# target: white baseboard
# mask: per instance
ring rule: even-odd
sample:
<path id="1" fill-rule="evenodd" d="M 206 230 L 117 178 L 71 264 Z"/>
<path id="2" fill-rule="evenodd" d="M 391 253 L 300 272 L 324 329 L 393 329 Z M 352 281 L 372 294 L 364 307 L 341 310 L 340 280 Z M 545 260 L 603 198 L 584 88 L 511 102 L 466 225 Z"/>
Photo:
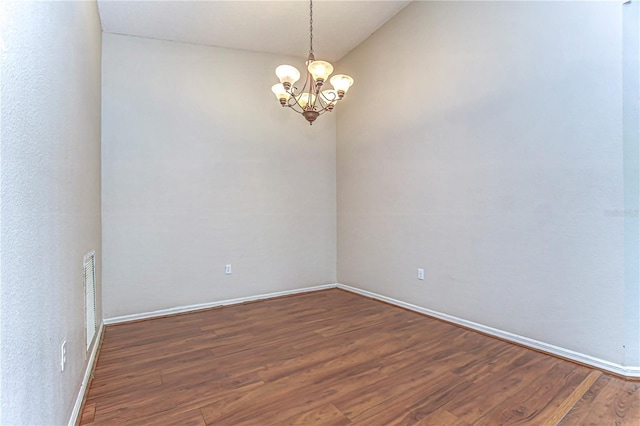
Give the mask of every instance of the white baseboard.
<path id="1" fill-rule="evenodd" d="M 346 285 L 336 283 L 336 287 L 350 292 L 378 300 L 413 311 L 443 320 L 447 322 L 475 330 L 480 332 L 486 334 L 546 353 L 570 360 L 619 375 L 631 378 L 640 378 L 640 366 L 624 366 L 567 349 L 487 326 L 439 312 L 371 292 Z"/>
<path id="2" fill-rule="evenodd" d="M 640 378 L 640 366 L 624 366 L 574 351 L 480 324 L 392 298 L 368 291 L 342 284 L 335 283 L 245 297 L 192 305 L 171 308 L 149 312 L 115 317 L 104 320 L 104 325 L 116 324 L 200 310 L 214 307 L 230 305 L 316 291 L 333 288 L 337 288 L 384 302 L 471 329 L 508 341 L 543 352 L 583 364 L 618 375 L 630 378 Z M 91 370 L 88 365 L 88 368 L 79 397 L 73 412 L 77 416 L 76 410 L 81 408 L 77 405 L 82 403 L 82 399 Z M 92 366 L 96 349 L 95 347 L 89 364 Z M 103 327 L 101 327 L 98 338 L 101 337 Z"/>
<path id="3" fill-rule="evenodd" d="M 270 293 L 253 296 L 244 297 L 220 301 L 209 302 L 207 303 L 176 307 L 143 313 L 127 315 L 110 318 L 104 320 L 105 325 L 117 324 L 140 320 L 166 316 L 176 314 L 189 312 L 222 306 L 238 304 L 254 301 L 267 299 L 284 296 L 310 292 L 333 288 L 337 288 L 337 284 L 333 283 L 303 288 Z"/>
<path id="4" fill-rule="evenodd" d="M 104 323 L 102 323 L 95 337 L 95 339 L 89 358 L 79 392 L 78 393 L 75 403 L 68 425 L 73 426 L 77 424 L 84 399 L 97 356 L 97 352 L 100 346 L 104 328 Z"/>

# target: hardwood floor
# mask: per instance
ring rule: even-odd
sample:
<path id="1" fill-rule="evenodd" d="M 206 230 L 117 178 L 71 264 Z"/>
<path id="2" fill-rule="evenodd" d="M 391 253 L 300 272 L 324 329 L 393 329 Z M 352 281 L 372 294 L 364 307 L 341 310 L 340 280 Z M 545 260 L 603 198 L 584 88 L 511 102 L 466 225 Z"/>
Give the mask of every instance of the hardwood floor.
<path id="1" fill-rule="evenodd" d="M 412 425 L 530 424 L 595 425 L 640 424 L 640 383 L 618 379 L 604 373 L 498 340 L 421 315 L 336 289 L 107 327 L 94 374 L 81 415 L 80 424 L 169 425 Z"/>

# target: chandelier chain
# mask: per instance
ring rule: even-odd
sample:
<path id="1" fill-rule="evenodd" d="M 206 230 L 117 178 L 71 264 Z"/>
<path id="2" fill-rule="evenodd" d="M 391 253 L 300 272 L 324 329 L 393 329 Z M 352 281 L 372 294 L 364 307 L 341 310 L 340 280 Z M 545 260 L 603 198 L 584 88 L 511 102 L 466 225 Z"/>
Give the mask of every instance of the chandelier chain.
<path id="1" fill-rule="evenodd" d="M 312 0 L 310 0 L 310 53 L 313 53 L 313 5 Z"/>

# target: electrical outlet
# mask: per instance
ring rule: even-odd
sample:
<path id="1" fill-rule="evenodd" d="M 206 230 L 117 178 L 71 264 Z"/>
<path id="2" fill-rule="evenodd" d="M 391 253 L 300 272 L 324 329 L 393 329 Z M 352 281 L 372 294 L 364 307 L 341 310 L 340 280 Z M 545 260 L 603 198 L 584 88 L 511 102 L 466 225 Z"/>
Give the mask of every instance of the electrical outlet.
<path id="1" fill-rule="evenodd" d="M 424 269 L 418 268 L 417 277 L 420 280 L 424 280 Z"/>
<path id="2" fill-rule="evenodd" d="M 232 269 L 230 264 L 229 264 L 225 266 L 225 274 L 230 274 L 232 273 Z"/>
<path id="3" fill-rule="evenodd" d="M 66 360 L 66 341 L 67 340 L 63 341 L 61 345 L 60 356 L 61 356 L 60 363 L 61 372 L 63 372 L 65 368 Z"/>

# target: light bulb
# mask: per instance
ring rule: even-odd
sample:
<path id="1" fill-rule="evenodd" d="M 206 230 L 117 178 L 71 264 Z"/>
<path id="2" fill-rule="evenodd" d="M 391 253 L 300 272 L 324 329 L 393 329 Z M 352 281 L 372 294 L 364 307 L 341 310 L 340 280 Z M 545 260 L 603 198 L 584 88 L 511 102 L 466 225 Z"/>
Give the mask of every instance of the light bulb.
<path id="1" fill-rule="evenodd" d="M 270 88 L 282 105 L 283 104 L 290 98 L 291 94 L 285 89 L 283 84 L 279 83 L 274 85 Z"/>
<path id="2" fill-rule="evenodd" d="M 335 75 L 331 78 L 330 82 L 334 88 L 337 92 L 341 99 L 344 95 L 353 84 L 354 82 L 353 78 L 347 75 L 343 75 L 339 74 L 340 75 Z"/>
<path id="3" fill-rule="evenodd" d="M 320 83 L 324 82 L 333 71 L 333 66 L 329 63 L 325 61 L 312 61 L 308 66 L 308 70 L 312 75 L 315 81 Z"/>
<path id="4" fill-rule="evenodd" d="M 300 73 L 295 67 L 288 65 L 281 65 L 276 68 L 276 74 L 280 81 L 287 90 L 300 79 Z"/>
<path id="5" fill-rule="evenodd" d="M 309 93 L 303 93 L 296 98 L 296 99 L 302 108 L 306 108 L 309 105 L 314 105 L 316 100 L 316 96 L 313 94 L 311 94 L 311 100 L 309 103 Z"/>

